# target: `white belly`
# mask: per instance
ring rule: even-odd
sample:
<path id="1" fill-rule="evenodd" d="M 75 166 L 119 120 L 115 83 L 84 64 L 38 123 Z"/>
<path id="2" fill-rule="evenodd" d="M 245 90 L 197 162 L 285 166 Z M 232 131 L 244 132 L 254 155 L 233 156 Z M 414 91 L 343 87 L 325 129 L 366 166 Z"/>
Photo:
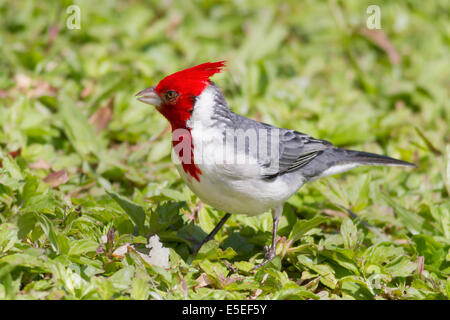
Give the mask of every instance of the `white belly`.
<path id="1" fill-rule="evenodd" d="M 219 210 L 234 214 L 258 215 L 263 213 L 282 204 L 300 188 L 302 184 L 297 187 L 284 183 L 281 179 L 275 179 L 271 182 L 259 181 L 255 179 L 237 180 L 224 179 L 218 178 L 216 174 L 212 175 L 210 173 L 212 168 L 207 168 L 204 165 L 199 167 L 202 172 L 200 176 L 200 181 L 193 179 L 190 175 L 186 174 L 181 166 L 176 165 L 180 175 L 192 191 L 205 203 Z"/>
<path id="2" fill-rule="evenodd" d="M 176 165 L 180 175 L 192 191 L 205 203 L 219 210 L 234 214 L 259 215 L 282 204 L 300 188 L 304 182 L 303 177 L 294 175 L 287 177 L 278 177 L 270 180 L 260 179 L 258 164 L 224 164 L 224 159 L 223 149 L 219 147 L 222 137 L 219 130 L 199 130 L 193 129 L 191 133 L 194 146 L 194 160 L 197 166 L 202 171 L 198 181 L 183 170 L 181 164 Z"/>

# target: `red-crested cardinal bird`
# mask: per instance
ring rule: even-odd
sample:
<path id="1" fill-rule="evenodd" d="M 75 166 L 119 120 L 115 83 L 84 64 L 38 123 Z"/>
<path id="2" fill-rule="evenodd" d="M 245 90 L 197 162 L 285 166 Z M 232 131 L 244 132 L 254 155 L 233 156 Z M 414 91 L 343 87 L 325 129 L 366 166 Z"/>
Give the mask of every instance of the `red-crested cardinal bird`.
<path id="1" fill-rule="evenodd" d="M 221 91 L 209 78 L 213 75 L 222 71 L 226 61 L 211 63 L 205 63 L 172 74 L 164 78 L 155 86 L 145 89 L 136 95 L 138 100 L 154 106 L 171 123 L 173 148 L 177 170 L 190 189 L 205 203 L 226 213 L 211 233 L 194 249 L 195 254 L 205 242 L 211 240 L 232 214 L 258 215 L 271 210 L 273 219 L 273 230 L 271 247 L 265 246 L 265 258 L 255 269 L 265 264 L 275 257 L 277 227 L 283 208 L 283 203 L 308 181 L 339 173 L 363 165 L 404 166 L 411 167 L 416 165 L 407 162 L 376 154 L 339 148 L 327 141 L 314 138 L 306 134 L 293 130 L 279 128 L 244 117 L 232 112 L 228 106 Z"/>

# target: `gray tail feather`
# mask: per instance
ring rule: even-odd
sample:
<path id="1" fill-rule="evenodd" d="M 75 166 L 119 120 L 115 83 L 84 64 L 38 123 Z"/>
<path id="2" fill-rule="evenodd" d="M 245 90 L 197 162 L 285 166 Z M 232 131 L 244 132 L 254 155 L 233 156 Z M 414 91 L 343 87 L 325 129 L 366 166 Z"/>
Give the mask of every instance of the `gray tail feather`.
<path id="1" fill-rule="evenodd" d="M 337 148 L 333 150 L 336 151 L 337 161 L 343 163 L 358 163 L 364 165 L 375 165 L 396 166 L 413 167 L 417 167 L 415 164 L 385 156 L 377 154 L 360 151 L 356 151 L 344 149 Z"/>
<path id="2" fill-rule="evenodd" d="M 358 166 L 366 165 L 385 166 L 417 167 L 416 165 L 408 162 L 381 155 L 359 151 L 350 150 L 333 147 L 322 151 L 311 161 L 300 169 L 306 178 L 312 180 L 322 177 L 346 171 Z"/>

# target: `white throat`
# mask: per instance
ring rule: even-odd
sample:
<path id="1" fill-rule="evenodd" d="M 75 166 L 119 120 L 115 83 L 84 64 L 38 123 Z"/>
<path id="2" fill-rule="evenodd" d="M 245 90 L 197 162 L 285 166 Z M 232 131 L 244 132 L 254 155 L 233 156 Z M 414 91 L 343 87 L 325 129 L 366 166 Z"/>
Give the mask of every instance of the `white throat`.
<path id="1" fill-rule="evenodd" d="M 212 117 L 214 112 L 214 108 L 216 93 L 216 89 L 212 85 L 208 85 L 203 91 L 197 98 L 195 102 L 192 114 L 186 124 L 188 128 L 192 129 L 195 128 L 209 128 L 212 124 Z"/>

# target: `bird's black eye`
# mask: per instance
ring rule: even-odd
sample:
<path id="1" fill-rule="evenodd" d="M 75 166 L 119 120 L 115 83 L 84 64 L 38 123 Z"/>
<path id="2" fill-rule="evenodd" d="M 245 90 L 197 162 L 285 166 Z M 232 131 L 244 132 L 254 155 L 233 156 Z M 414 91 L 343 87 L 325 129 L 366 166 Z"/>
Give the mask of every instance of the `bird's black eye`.
<path id="1" fill-rule="evenodd" d="M 165 94 L 165 96 L 166 100 L 170 100 L 168 101 L 175 99 L 178 95 L 178 93 L 177 92 L 172 90 L 168 90 Z"/>

